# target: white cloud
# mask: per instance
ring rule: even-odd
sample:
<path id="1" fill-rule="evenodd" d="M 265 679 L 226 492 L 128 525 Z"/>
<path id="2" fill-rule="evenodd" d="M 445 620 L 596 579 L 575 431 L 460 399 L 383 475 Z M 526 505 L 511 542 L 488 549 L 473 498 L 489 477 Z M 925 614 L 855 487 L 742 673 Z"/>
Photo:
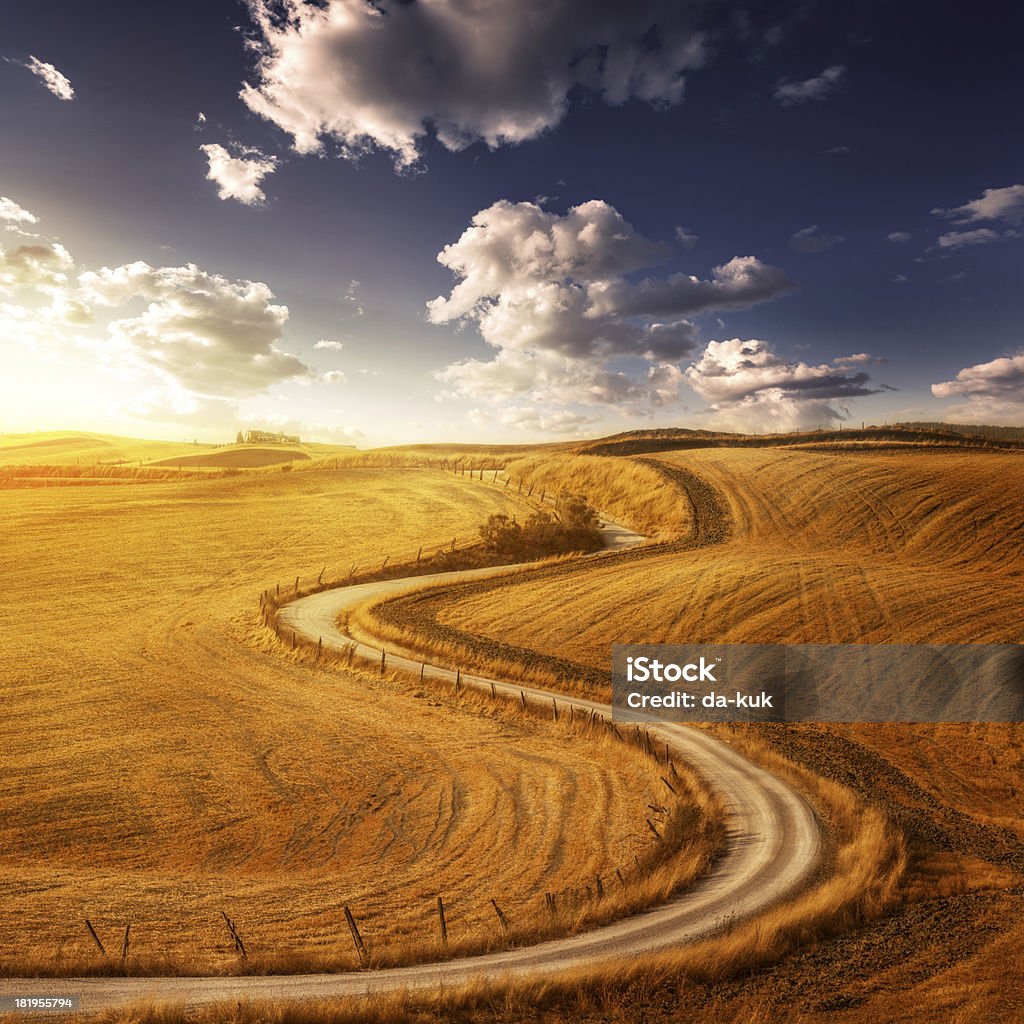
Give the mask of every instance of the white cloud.
<path id="1" fill-rule="evenodd" d="M 869 353 L 861 352 L 845 356 L 837 357 L 832 361 L 834 366 L 839 368 L 857 365 L 884 364 L 889 361 L 884 357 L 877 357 Z"/>
<path id="2" fill-rule="evenodd" d="M 345 372 L 340 370 L 331 370 L 324 373 L 321 378 L 324 382 L 331 383 L 339 382 L 342 383 L 346 382 L 347 378 Z"/>
<path id="3" fill-rule="evenodd" d="M 819 76 L 797 82 L 781 82 L 774 92 L 774 98 L 782 104 L 787 106 L 814 100 L 824 100 L 835 90 L 845 74 L 845 67 L 841 65 L 834 65 L 826 68 Z"/>
<path id="4" fill-rule="evenodd" d="M 218 186 L 218 197 L 224 200 L 234 199 L 246 205 L 257 206 L 263 203 L 267 197 L 260 186 L 263 179 L 275 171 L 277 159 L 252 148 L 243 148 L 238 151 L 239 155 L 234 156 L 224 147 L 218 144 L 207 144 L 199 147 L 208 160 L 207 179 L 215 182 Z"/>
<path id="5" fill-rule="evenodd" d="M 233 430 L 240 417 L 238 405 L 232 400 L 199 395 L 171 384 L 163 386 L 148 388 L 128 400 L 115 405 L 113 411 L 120 414 L 155 422 L 207 429 Z"/>
<path id="6" fill-rule="evenodd" d="M 278 348 L 288 316 L 288 307 L 272 304 L 273 295 L 266 284 L 244 280 L 234 282 L 191 265 L 156 269 L 143 262 L 135 263 L 82 274 L 78 280 L 83 298 L 103 306 L 121 306 L 138 297 L 150 303 L 141 314 L 110 323 L 111 337 L 125 354 L 154 369 L 179 386 L 197 394 L 216 397 L 256 394 L 277 383 L 312 374 L 299 358 Z"/>
<path id="7" fill-rule="evenodd" d="M 342 298 L 346 308 L 346 316 L 352 316 L 359 317 L 363 316 L 365 311 L 359 296 L 361 285 L 358 280 L 353 279 L 350 282 Z"/>
<path id="8" fill-rule="evenodd" d="M 690 251 L 695 247 L 699 240 L 699 236 L 695 233 L 682 226 L 677 226 L 675 230 L 676 237 L 685 250 Z"/>
<path id="9" fill-rule="evenodd" d="M 448 367 L 437 376 L 459 395 L 530 394 L 537 400 L 592 403 L 664 402 L 664 379 L 656 385 L 646 377 L 635 378 L 608 364 L 618 359 L 642 360 L 657 366 L 674 362 L 694 350 L 697 328 L 686 316 L 711 309 L 742 308 L 776 297 L 796 287 L 783 272 L 752 257 L 737 257 L 714 269 L 710 280 L 679 274 L 632 283 L 625 275 L 666 260 L 668 249 L 641 236 L 608 204 L 594 199 L 558 216 L 530 203 L 499 202 L 478 213 L 458 241 L 445 247 L 437 258 L 459 277 L 450 294 L 428 302 L 428 319 L 433 323 L 473 323 L 498 355 L 490 362 L 471 359 Z"/>
<path id="10" fill-rule="evenodd" d="M 952 231 L 939 236 L 938 241 L 939 248 L 952 249 L 968 246 L 988 244 L 1004 240 L 1004 236 L 989 228 L 980 228 L 966 231 Z"/>
<path id="11" fill-rule="evenodd" d="M 0 291 L 9 291 L 21 287 L 28 287 L 52 294 L 67 282 L 67 273 L 73 265 L 73 260 L 67 250 L 60 243 L 49 242 L 21 245 L 9 253 L 0 246 Z"/>
<path id="12" fill-rule="evenodd" d="M 472 409 L 467 414 L 467 418 L 477 428 L 484 429 L 497 423 L 504 427 L 515 431 L 529 433 L 540 436 L 554 434 L 578 436 L 589 427 L 599 422 L 602 418 L 568 410 L 543 411 L 533 406 L 521 406 L 503 409 L 495 415 L 484 409 Z"/>
<path id="13" fill-rule="evenodd" d="M 849 415 L 841 401 L 876 393 L 878 389 L 868 387 L 869 377 L 866 372 L 846 373 L 844 364 L 860 362 L 867 355 L 862 353 L 833 363 L 815 365 L 785 359 L 777 355 L 765 341 L 736 339 L 709 342 L 701 358 L 685 371 L 687 381 L 696 393 L 706 400 L 718 423 L 740 430 L 781 431 L 809 429 L 843 420 Z"/>
<path id="14" fill-rule="evenodd" d="M 6 226 L 32 225 L 38 222 L 38 218 L 33 214 L 6 196 L 0 196 L 0 221 Z"/>
<path id="15" fill-rule="evenodd" d="M 292 0 L 247 0 L 260 37 L 251 44 L 258 55 L 255 82 L 244 86 L 240 95 L 249 108 L 291 135 L 296 152 L 317 153 L 331 139 L 351 158 L 373 148 L 390 152 L 399 167 L 417 162 L 423 140 L 430 132 L 449 150 L 459 150 L 480 140 L 492 148 L 532 139 L 561 122 L 573 88 L 584 88 L 616 106 L 634 98 L 659 106 L 681 102 L 686 72 L 702 66 L 708 56 L 704 36 L 694 28 L 700 5 L 679 0 L 648 0 L 640 4 L 594 3 L 589 0 L 554 0 L 548 3 L 509 3 L 502 0 L 420 0 L 416 4 L 389 0 L 330 0 L 314 5 Z"/>
<path id="16" fill-rule="evenodd" d="M 452 387 L 443 397 L 455 396 L 500 402 L 524 399 L 548 404 L 621 405 L 636 403 L 657 404 L 657 387 L 650 387 L 623 372 L 610 370 L 587 360 L 547 353 L 536 353 L 501 350 L 493 360 L 468 359 L 448 366 L 435 374 L 436 379 Z"/>
<path id="17" fill-rule="evenodd" d="M 954 380 L 932 384 L 931 391 L 936 398 L 943 399 L 962 397 L 967 399 L 966 403 L 949 409 L 944 415 L 977 423 L 1024 422 L 1024 349 L 1013 356 L 1005 356 L 961 369 Z"/>
<path id="18" fill-rule="evenodd" d="M 894 283 L 901 284 L 907 283 L 909 279 L 906 275 L 900 274 L 894 275 L 893 281 Z"/>
<path id="19" fill-rule="evenodd" d="M 887 234 L 887 240 L 890 242 L 899 244 L 909 242 L 913 236 L 910 232 L 902 231 L 895 231 Z"/>
<path id="20" fill-rule="evenodd" d="M 959 224 L 965 224 L 988 220 L 1000 220 L 1015 226 L 1024 226 L 1024 183 L 1001 188 L 986 188 L 980 198 L 972 200 L 961 206 L 948 209 L 937 208 L 932 210 L 933 214 L 946 217 Z"/>
<path id="21" fill-rule="evenodd" d="M 51 64 L 42 61 L 34 56 L 30 56 L 29 60 L 25 66 L 40 79 L 44 86 L 54 95 L 60 99 L 66 101 L 72 100 L 75 94 L 70 80 Z"/>
<path id="22" fill-rule="evenodd" d="M 851 151 L 851 147 L 844 145 L 839 145 L 827 149 L 823 151 L 823 155 L 841 155 L 839 156 L 848 155 Z"/>
<path id="23" fill-rule="evenodd" d="M 819 232 L 818 225 L 811 225 L 796 232 L 789 240 L 789 246 L 795 251 L 803 253 L 819 253 L 827 251 L 845 241 L 844 236 L 836 235 L 830 235 Z"/>
<path id="24" fill-rule="evenodd" d="M 314 345 L 314 349 L 319 350 L 341 351 L 345 345 L 341 342 L 332 340 L 320 339 Z"/>

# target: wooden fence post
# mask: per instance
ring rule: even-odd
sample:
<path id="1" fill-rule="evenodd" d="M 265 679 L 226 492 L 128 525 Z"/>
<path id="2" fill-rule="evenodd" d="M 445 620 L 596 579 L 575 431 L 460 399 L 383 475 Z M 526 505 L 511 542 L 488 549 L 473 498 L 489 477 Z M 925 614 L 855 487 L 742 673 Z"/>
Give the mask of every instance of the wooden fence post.
<path id="1" fill-rule="evenodd" d="M 343 910 L 358 957 L 361 966 L 365 963 L 366 955 L 365 947 L 355 920 L 348 905 L 344 905 Z"/>
<path id="2" fill-rule="evenodd" d="M 221 913 L 225 923 L 232 938 L 235 950 L 239 954 L 243 960 L 247 960 L 247 952 L 242 938 L 236 928 L 235 924 L 229 916 L 222 909 Z"/>
<path id="3" fill-rule="evenodd" d="M 85 924 L 94 942 L 104 957 L 108 955 L 103 944 L 99 938 L 92 924 L 89 919 L 85 919 Z"/>
<path id="4" fill-rule="evenodd" d="M 383 647 L 381 651 L 380 673 L 381 675 L 385 672 L 386 653 Z"/>
<path id="5" fill-rule="evenodd" d="M 557 723 L 559 719 L 558 714 L 557 704 L 555 699 L 553 696 L 552 700 L 553 712 L 553 720 Z"/>
<path id="6" fill-rule="evenodd" d="M 448 939 L 446 922 L 445 917 L 445 912 L 442 898 L 439 894 L 437 898 L 437 911 L 439 923 L 439 928 L 440 938 L 442 945 L 447 946 Z"/>
<path id="7" fill-rule="evenodd" d="M 506 916 L 493 898 L 490 901 L 493 908 L 497 916 L 503 933 L 507 934 L 509 930 L 509 923 Z"/>
<path id="8" fill-rule="evenodd" d="M 126 962 L 129 952 L 130 932 L 131 924 L 129 921 L 126 925 L 123 939 L 121 955 L 121 959 L 122 967 Z"/>

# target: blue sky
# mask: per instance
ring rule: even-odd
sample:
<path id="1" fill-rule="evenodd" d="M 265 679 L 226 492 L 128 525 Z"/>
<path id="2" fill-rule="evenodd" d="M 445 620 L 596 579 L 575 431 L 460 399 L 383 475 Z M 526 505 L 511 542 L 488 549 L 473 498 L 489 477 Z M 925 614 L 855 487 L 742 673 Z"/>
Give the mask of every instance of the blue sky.
<path id="1" fill-rule="evenodd" d="M 1024 148 L 1017 125 L 1024 81 L 1015 45 L 1024 23 L 1008 6 L 918 4 L 513 3 L 455 0 L 206 3 L 85 5 L 42 1 L 5 14 L 0 67 L 0 347 L 5 354 L 0 430 L 79 428 L 216 441 L 250 425 L 277 426 L 311 437 L 369 444 L 432 440 L 527 440 L 669 425 L 767 430 L 903 419 L 1024 423 L 1024 361 L 1020 306 L 1024 244 Z"/>

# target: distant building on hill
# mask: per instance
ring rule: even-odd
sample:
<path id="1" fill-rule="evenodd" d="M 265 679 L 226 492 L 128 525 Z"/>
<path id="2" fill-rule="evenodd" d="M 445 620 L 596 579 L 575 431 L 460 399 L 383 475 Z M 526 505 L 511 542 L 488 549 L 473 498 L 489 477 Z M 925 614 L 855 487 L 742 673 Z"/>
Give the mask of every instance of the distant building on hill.
<path id="1" fill-rule="evenodd" d="M 297 444 L 301 442 L 299 436 L 290 436 L 283 433 L 276 433 L 260 430 L 250 430 L 243 433 L 239 431 L 239 442 L 251 444 Z"/>

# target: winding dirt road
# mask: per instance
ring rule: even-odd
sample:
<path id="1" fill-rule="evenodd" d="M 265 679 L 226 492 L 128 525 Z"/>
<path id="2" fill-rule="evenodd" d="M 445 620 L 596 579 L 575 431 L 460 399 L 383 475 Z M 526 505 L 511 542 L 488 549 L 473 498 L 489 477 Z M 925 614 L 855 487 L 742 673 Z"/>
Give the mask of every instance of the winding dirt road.
<path id="1" fill-rule="evenodd" d="M 83 1011 L 97 1011 L 142 1001 L 176 1002 L 194 1006 L 225 1000 L 302 1000 L 454 986 L 473 980 L 512 977 L 532 979 L 617 958 L 630 958 L 704 938 L 730 923 L 750 917 L 794 892 L 812 873 L 819 859 L 821 839 L 816 819 L 805 800 L 783 781 L 707 734 L 681 725 L 651 725 L 650 734 L 692 765 L 718 793 L 728 813 L 729 836 L 726 850 L 706 878 L 668 904 L 584 933 L 523 948 L 429 964 L 349 974 L 258 977 L 33 979 L 0 979 L 0 995 L 79 994 Z M 454 582 L 518 571 L 518 567 L 446 573 L 343 587 L 302 598 L 280 609 L 282 624 L 338 650 L 355 643 L 359 655 L 379 658 L 380 650 L 349 638 L 336 625 L 341 612 L 365 601 L 384 599 L 428 584 Z M 518 697 L 521 689 L 533 696 L 611 715 L 606 704 L 463 673 L 462 683 Z M 607 550 L 623 550 L 644 538 L 606 523 Z M 388 666 L 420 671 L 420 662 L 388 653 Z M 428 665 L 423 673 L 427 679 L 454 680 L 454 671 Z"/>

